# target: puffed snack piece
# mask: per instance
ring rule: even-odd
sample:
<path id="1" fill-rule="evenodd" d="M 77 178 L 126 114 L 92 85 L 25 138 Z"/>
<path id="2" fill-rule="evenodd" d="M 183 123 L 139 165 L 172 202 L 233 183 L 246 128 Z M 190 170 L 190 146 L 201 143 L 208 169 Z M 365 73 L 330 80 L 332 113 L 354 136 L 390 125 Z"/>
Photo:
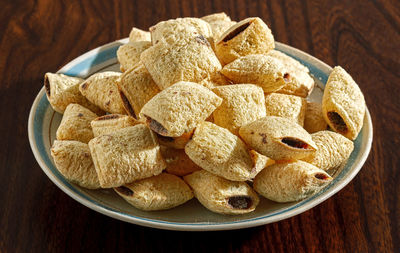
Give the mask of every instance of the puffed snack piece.
<path id="1" fill-rule="evenodd" d="M 266 116 L 277 116 L 292 119 L 301 126 L 304 126 L 304 121 L 307 104 L 306 100 L 303 98 L 298 96 L 276 93 L 273 93 L 265 95 L 266 109 Z"/>
<path id="2" fill-rule="evenodd" d="M 322 102 L 323 115 L 329 126 L 337 132 L 352 140 L 356 139 L 363 125 L 366 108 L 364 97 L 359 87 L 349 74 L 340 66 L 336 66 L 332 71 L 325 86 Z"/>
<path id="3" fill-rule="evenodd" d="M 246 182 L 236 182 L 228 180 L 213 174 L 205 170 L 200 170 L 184 177 L 184 179 L 193 190 L 195 196 L 203 206 L 213 212 L 223 214 L 235 215 L 248 213 L 254 211 L 259 202 L 259 198 L 252 188 Z"/>
<path id="4" fill-rule="evenodd" d="M 290 119 L 274 116 L 268 116 L 241 127 L 239 133 L 245 143 L 258 152 L 274 160 L 287 160 L 300 159 L 308 156 L 312 154 L 317 150 L 317 146 L 313 141 L 310 134 L 299 125 Z"/>
<path id="5" fill-rule="evenodd" d="M 181 44 L 185 43 L 195 37 L 200 36 L 204 37 L 208 41 L 212 41 L 212 31 L 210 25 L 205 21 L 198 18 L 184 17 L 186 18 L 169 19 L 171 20 L 162 21 L 153 26 L 149 28 L 151 35 L 151 40 L 153 45 L 155 45 L 162 41 L 170 45 L 174 45 Z"/>
<path id="6" fill-rule="evenodd" d="M 275 50 L 271 50 L 268 55 L 277 59 L 281 61 L 287 70 L 289 74 L 285 76 L 286 81 L 286 85 L 276 92 L 280 93 L 298 96 L 306 98 L 312 91 L 314 87 L 314 80 L 309 73 L 309 69 L 298 61 L 282 52 Z"/>
<path id="7" fill-rule="evenodd" d="M 219 58 L 224 65 L 229 63 L 243 56 L 254 54 L 268 54 L 268 52 L 275 48 L 274 38 L 271 31 L 265 23 L 259 17 L 251 17 L 241 21 L 238 23 L 232 26 L 222 34 L 215 44 L 217 57 Z"/>
<path id="8" fill-rule="evenodd" d="M 134 126 L 120 129 L 111 134 L 102 135 L 95 138 L 89 142 L 89 146 L 93 159 L 94 164 L 98 175 L 101 187 L 106 188 L 117 187 L 141 179 L 160 174 L 166 166 L 165 162 L 162 157 L 160 152 L 160 148 L 155 135 L 145 124 L 139 124 Z"/>
<path id="9" fill-rule="evenodd" d="M 282 63 L 278 60 L 269 56 L 258 54 L 252 54 L 254 55 L 249 55 L 239 58 L 232 62 L 224 66 L 220 72 L 235 83 L 244 83 L 255 84 L 263 88 L 264 92 L 267 93 L 275 92 L 287 84 L 286 83 L 285 76 L 289 75 L 286 69 Z"/>
<path id="10" fill-rule="evenodd" d="M 212 91 L 223 99 L 222 103 L 213 113 L 214 123 L 231 131 L 233 134 L 238 135 L 239 129 L 242 126 L 264 117 L 266 116 L 266 111 L 264 93 L 261 87 L 250 84 L 238 84 L 236 85 L 228 85 L 215 87 Z"/>
<path id="11" fill-rule="evenodd" d="M 200 82 L 205 79 L 212 79 L 218 74 L 222 67 L 219 61 L 213 51 L 210 44 L 202 34 L 195 37 L 190 37 L 188 42 L 181 45 L 176 45 L 172 46 L 162 41 L 144 51 L 140 57 L 145 66 L 158 86 L 162 90 L 167 88 L 179 81 Z"/>
<path id="12" fill-rule="evenodd" d="M 149 41 L 136 41 L 134 42 L 130 42 L 126 44 L 120 46 L 117 51 L 117 57 L 120 64 L 120 68 L 121 72 L 124 72 L 134 67 L 140 60 L 140 54 L 151 46 L 151 42 Z"/>
<path id="13" fill-rule="evenodd" d="M 58 140 L 74 140 L 79 141 L 84 143 L 88 143 L 94 137 L 93 132 L 91 126 L 91 121 L 99 116 L 92 112 L 88 109 L 78 104 L 69 104 L 66 109 L 60 124 L 56 132 L 56 136 Z"/>
<path id="14" fill-rule="evenodd" d="M 204 15 L 201 19 L 209 23 L 210 27 L 211 27 L 214 41 L 215 41 L 220 38 L 221 35 L 232 26 L 236 24 L 237 23 L 236 21 L 232 21 L 230 17 L 225 13 L 223 12 L 219 12 L 221 13 L 216 13 L 205 16 Z"/>
<path id="15" fill-rule="evenodd" d="M 205 120 L 222 102 L 222 99 L 208 89 L 195 83 L 187 82 L 179 82 L 155 95 L 148 103 L 146 103 L 143 107 L 140 114 L 147 118 L 147 122 L 152 130 L 160 135 L 172 137 L 178 137 L 190 132 L 201 122 Z"/>
<path id="16" fill-rule="evenodd" d="M 237 136 L 233 134 L 228 130 L 218 126 L 210 122 L 204 122 L 197 127 L 191 139 L 185 147 L 185 151 L 191 160 L 203 169 L 232 181 L 243 181 L 250 180 L 252 176 L 260 170 L 254 166 L 259 165 L 254 162 L 245 143 Z"/>
<path id="17" fill-rule="evenodd" d="M 350 156 L 354 148 L 353 142 L 345 137 L 337 133 L 330 131 L 321 131 L 311 134 L 312 138 L 316 145 L 317 145 L 318 149 L 314 154 L 309 157 L 303 158 L 302 160 L 314 165 L 319 168 L 326 171 L 332 169 L 336 169 L 340 167 L 344 163 L 345 163 Z"/>
<path id="18" fill-rule="evenodd" d="M 163 145 L 171 148 L 178 149 L 184 149 L 184 148 L 187 143 L 192 137 L 194 130 L 194 129 L 178 137 L 173 137 L 163 136 L 157 133 L 156 133 L 158 141 L 159 141 L 160 145 Z"/>
<path id="19" fill-rule="evenodd" d="M 98 107 L 91 103 L 80 93 L 79 88 L 79 84 L 85 80 L 80 78 L 68 76 L 63 74 L 53 73 L 47 72 L 44 77 L 44 85 L 47 97 L 49 102 L 54 110 L 60 113 L 64 113 L 65 109 L 69 104 L 74 103 L 79 104 L 87 108 L 96 113 L 101 114 L 105 114 Z"/>
<path id="20" fill-rule="evenodd" d="M 98 73 L 92 75 L 82 83 L 80 84 L 79 89 L 83 96 L 84 96 L 91 102 L 99 107 L 103 110 L 110 113 L 115 114 L 126 114 L 123 104 L 118 92 L 117 81 L 120 77 L 121 73 L 109 71 Z"/>
<path id="21" fill-rule="evenodd" d="M 130 32 L 129 37 L 129 42 L 142 41 L 151 41 L 151 37 L 150 32 L 146 31 L 133 27 Z"/>
<path id="22" fill-rule="evenodd" d="M 94 137 L 115 132 L 116 130 L 131 126 L 133 126 L 140 123 L 140 122 L 131 117 L 127 115 L 115 114 L 109 114 L 102 116 L 95 119 L 90 122 L 93 131 Z"/>
<path id="23" fill-rule="evenodd" d="M 314 166 L 303 161 L 293 161 L 295 162 L 281 163 L 277 163 L 262 170 L 255 178 L 253 184 L 254 190 L 264 197 L 273 201 L 282 203 L 302 200 L 311 195 L 319 191 L 330 182 L 332 181 L 332 177 L 324 171 Z"/>
<path id="24" fill-rule="evenodd" d="M 100 183 L 93 163 L 88 144 L 77 141 L 63 141 L 55 140 L 51 149 L 51 155 L 58 170 L 66 179 L 81 186 L 85 188 L 91 189 L 95 189 L 100 188 Z"/>
<path id="25" fill-rule="evenodd" d="M 186 202 L 193 198 L 193 193 L 189 186 L 179 177 L 167 173 L 163 173 L 158 175 L 133 182 L 120 187 L 114 188 L 115 192 L 128 202 L 128 203 L 141 210 L 148 211 L 164 210 L 173 208 Z"/>
<path id="26" fill-rule="evenodd" d="M 172 174 L 178 176 L 184 176 L 192 173 L 195 171 L 201 170 L 201 168 L 192 161 L 187 155 L 183 149 L 177 149 L 164 146 L 161 146 L 161 153 L 167 165 L 166 169 L 165 170 L 167 173 Z"/>
<path id="27" fill-rule="evenodd" d="M 313 133 L 325 130 L 327 130 L 328 126 L 323 116 L 322 109 L 322 105 L 318 103 L 312 102 L 307 101 L 307 103 L 304 121 L 304 129 L 308 131 L 309 133 Z"/>
<path id="28" fill-rule="evenodd" d="M 150 74 L 142 63 L 138 63 L 135 67 L 127 71 L 122 74 L 120 82 L 118 82 L 118 86 L 121 98 L 123 102 L 126 112 L 131 116 L 135 118 L 139 118 L 139 114 L 143 106 L 153 97 L 160 92 L 159 88 L 153 80 Z"/>

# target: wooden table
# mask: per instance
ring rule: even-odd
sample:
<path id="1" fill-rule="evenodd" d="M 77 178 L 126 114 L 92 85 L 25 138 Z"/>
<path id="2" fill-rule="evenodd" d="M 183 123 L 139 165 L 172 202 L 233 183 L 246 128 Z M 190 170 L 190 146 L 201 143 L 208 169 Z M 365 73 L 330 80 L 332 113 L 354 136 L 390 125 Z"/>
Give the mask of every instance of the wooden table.
<path id="1" fill-rule="evenodd" d="M 50 0 L 36 1 L 0 1 L 0 99 L 1 116 L 0 173 L 0 252 L 116 252 L 120 251 L 141 252 L 280 252 L 400 252 L 400 127 L 400 2 L 395 0 L 375 1 L 299 1 L 293 0 L 277 1 L 162 1 L 66 1 L 62 2 Z M 348 70 L 361 87 L 374 123 L 374 141 L 369 157 L 360 173 L 349 185 L 331 198 L 318 206 L 298 216 L 276 223 L 243 230 L 219 232 L 175 232 L 146 228 L 118 221 L 91 210 L 78 203 L 57 188 L 44 174 L 34 158 L 29 145 L 27 133 L 27 119 L 32 102 L 42 85 L 44 72 L 53 72 L 83 53 L 101 45 L 127 36 L 132 26 L 145 29 L 161 20 L 183 16 L 200 16 L 225 10 L 235 21 L 250 16 L 259 16 L 271 27 L 276 40 L 300 49 L 318 58 L 332 66 L 340 65 Z"/>

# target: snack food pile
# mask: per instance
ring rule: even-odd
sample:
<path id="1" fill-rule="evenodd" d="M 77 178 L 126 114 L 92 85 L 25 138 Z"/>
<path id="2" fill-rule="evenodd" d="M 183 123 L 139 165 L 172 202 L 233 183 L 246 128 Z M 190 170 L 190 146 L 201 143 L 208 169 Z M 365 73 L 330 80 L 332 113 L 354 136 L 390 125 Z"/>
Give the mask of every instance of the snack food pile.
<path id="1" fill-rule="evenodd" d="M 248 18 L 236 23 L 224 13 L 218 13 L 200 18 L 178 18 L 160 22 L 146 31 L 133 28 L 129 37 L 129 42 L 118 49 L 117 55 L 122 73 L 109 71 L 94 74 L 86 79 L 51 73 L 45 73 L 44 84 L 48 100 L 55 111 L 63 114 L 51 152 L 56 167 L 65 178 L 72 182 L 89 189 L 110 188 L 136 208 L 143 210 L 165 210 L 181 205 L 194 197 L 209 210 L 223 214 L 242 214 L 254 211 L 259 203 L 259 195 L 277 202 L 299 201 L 319 191 L 331 182 L 334 171 L 344 164 L 353 150 L 353 142 L 362 128 L 366 108 L 362 92 L 349 74 L 339 66 L 333 69 L 326 84 L 321 104 L 307 101 L 307 97 L 313 90 L 314 80 L 309 74 L 308 68 L 286 54 L 275 50 L 274 38 L 268 26 L 259 18 Z"/>

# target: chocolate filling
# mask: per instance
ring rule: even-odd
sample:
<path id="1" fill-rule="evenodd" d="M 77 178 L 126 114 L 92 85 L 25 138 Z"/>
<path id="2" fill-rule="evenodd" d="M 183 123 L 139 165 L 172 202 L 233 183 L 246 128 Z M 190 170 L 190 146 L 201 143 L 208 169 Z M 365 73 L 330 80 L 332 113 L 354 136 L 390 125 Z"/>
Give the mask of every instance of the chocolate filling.
<path id="1" fill-rule="evenodd" d="M 317 173 L 316 175 L 315 173 L 315 178 L 322 180 L 325 180 L 329 177 L 325 174 L 321 173 Z"/>
<path id="2" fill-rule="evenodd" d="M 125 109 L 128 113 L 128 114 L 136 119 L 136 116 L 134 111 L 129 101 L 122 91 L 120 89 L 119 93 Z"/>
<path id="3" fill-rule="evenodd" d="M 160 141 L 167 142 L 173 142 L 175 139 L 173 137 L 163 136 L 157 133 L 156 134 L 157 136 Z"/>
<path id="4" fill-rule="evenodd" d="M 221 41 L 226 42 L 232 39 L 236 36 L 242 32 L 247 28 L 250 26 L 250 22 L 249 22 L 247 23 L 246 23 L 238 27 L 232 31 L 227 35 L 226 34 L 225 38 Z"/>
<path id="5" fill-rule="evenodd" d="M 289 137 L 285 137 L 280 141 L 285 144 L 292 147 L 302 149 L 308 149 L 309 145 L 306 143 L 300 140 L 293 138 Z"/>
<path id="6" fill-rule="evenodd" d="M 144 116 L 147 118 L 146 122 L 151 130 L 152 130 L 160 135 L 165 136 L 169 135 L 168 134 L 168 130 L 162 126 L 159 122 L 146 115 Z"/>
<path id="7" fill-rule="evenodd" d="M 107 114 L 109 115 L 105 115 L 98 118 L 96 120 L 100 121 L 101 120 L 106 120 L 115 119 L 120 117 L 120 115 L 116 114 Z"/>
<path id="8" fill-rule="evenodd" d="M 286 83 L 291 81 L 291 75 L 289 73 L 285 73 L 283 77 L 285 82 L 286 82 Z"/>
<path id="9" fill-rule="evenodd" d="M 247 209 L 251 207 L 252 203 L 252 199 L 248 196 L 231 196 L 233 197 L 229 197 L 228 202 L 229 205 L 236 209 Z"/>
<path id="10" fill-rule="evenodd" d="M 334 126 L 335 130 L 343 134 L 347 133 L 348 129 L 346 124 L 340 115 L 336 112 L 328 112 L 327 114 L 328 118 Z"/>
<path id="11" fill-rule="evenodd" d="M 124 195 L 129 196 L 133 196 L 134 192 L 130 189 L 124 186 L 120 186 L 120 187 L 115 188 L 118 192 Z"/>
<path id="12" fill-rule="evenodd" d="M 49 81 L 47 76 L 46 74 L 44 81 L 45 90 L 48 97 L 50 97 L 51 94 L 51 90 Z"/>
<path id="13" fill-rule="evenodd" d="M 85 82 L 81 84 L 81 88 L 85 90 L 86 89 L 87 89 L 88 84 L 86 83 L 88 82 Z"/>

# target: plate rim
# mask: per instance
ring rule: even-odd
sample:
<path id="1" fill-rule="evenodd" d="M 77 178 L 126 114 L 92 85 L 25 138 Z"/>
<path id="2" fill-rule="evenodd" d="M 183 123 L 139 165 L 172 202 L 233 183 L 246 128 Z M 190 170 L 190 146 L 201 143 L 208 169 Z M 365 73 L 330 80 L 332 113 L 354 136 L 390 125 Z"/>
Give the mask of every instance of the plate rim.
<path id="1" fill-rule="evenodd" d="M 354 167 L 342 180 L 337 182 L 335 186 L 323 195 L 291 210 L 283 210 L 282 212 L 270 217 L 252 218 L 254 220 L 247 220 L 225 223 L 197 223 L 195 224 L 189 223 L 169 222 L 146 218 L 138 217 L 109 209 L 87 199 L 76 193 L 64 185 L 50 169 L 45 163 L 37 147 L 34 130 L 34 121 L 38 105 L 45 94 L 43 86 L 36 96 L 30 110 L 28 122 L 28 135 L 30 146 L 35 158 L 42 170 L 53 183 L 65 193 L 72 198 L 87 207 L 95 211 L 116 219 L 134 224 L 149 227 L 169 230 L 190 231 L 202 231 L 231 230 L 259 226 L 275 222 L 295 216 L 308 210 L 323 202 L 335 194 L 342 189 L 356 176 L 363 166 L 370 152 L 373 138 L 373 127 L 371 117 L 367 106 L 365 117 L 368 127 L 366 142 L 365 147 L 365 151 L 361 156 L 358 163 Z M 56 72 L 63 72 L 81 60 L 97 54 L 102 51 L 114 47 L 118 44 L 129 42 L 127 37 L 104 45 L 91 50 L 79 56 L 68 63 Z M 298 54 L 304 55 L 326 68 L 332 69 L 329 65 L 305 52 L 298 49 L 282 43 L 276 42 L 279 47 L 286 48 Z"/>

